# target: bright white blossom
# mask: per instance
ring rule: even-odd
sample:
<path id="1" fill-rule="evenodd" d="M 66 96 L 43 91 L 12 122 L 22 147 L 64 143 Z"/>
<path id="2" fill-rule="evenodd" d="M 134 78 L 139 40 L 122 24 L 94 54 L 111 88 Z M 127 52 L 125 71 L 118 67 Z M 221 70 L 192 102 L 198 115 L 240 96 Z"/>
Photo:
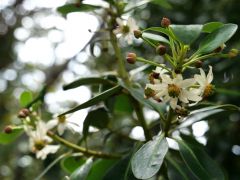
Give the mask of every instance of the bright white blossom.
<path id="1" fill-rule="evenodd" d="M 52 153 L 56 153 L 60 146 L 58 145 L 51 145 L 49 144 L 53 141 L 52 140 L 51 138 L 47 136 L 47 131 L 49 130 L 47 127 L 46 123 L 45 123 L 42 121 L 38 121 L 36 124 L 36 129 L 25 128 L 26 132 L 30 139 L 29 138 L 30 144 L 30 149 L 35 153 L 37 158 L 40 159 L 44 160 L 47 156 L 48 154 Z"/>
<path id="2" fill-rule="evenodd" d="M 48 129 L 53 129 L 51 128 L 57 127 L 57 130 L 59 135 L 63 135 L 64 131 L 67 129 L 71 130 L 74 134 L 75 130 L 75 128 L 79 126 L 78 125 L 72 122 L 71 123 L 68 119 L 67 120 L 65 116 L 61 116 L 55 119 L 53 119 L 47 122 L 47 125 Z"/>
<path id="3" fill-rule="evenodd" d="M 133 35 L 134 30 L 138 30 L 139 29 L 137 25 L 136 24 L 135 20 L 133 18 L 129 17 L 127 21 L 128 22 L 123 21 L 122 19 L 118 18 L 116 20 L 119 26 L 114 30 L 113 29 L 114 34 L 115 34 L 119 35 L 118 34 L 124 38 L 128 43 L 128 44 L 132 44 L 132 42 L 134 38 L 134 33 Z"/>
<path id="4" fill-rule="evenodd" d="M 156 84 L 147 84 L 146 87 L 152 89 L 154 92 L 154 98 L 159 99 L 165 103 L 169 102 L 172 109 L 176 109 L 176 108 L 180 109 L 181 107 L 178 103 L 179 101 L 183 103 L 189 103 L 189 101 L 197 102 L 201 100 L 202 98 L 198 95 L 189 89 L 195 84 L 195 80 L 193 78 L 185 79 L 183 81 L 183 78 L 181 74 L 177 74 L 175 78 L 172 79 L 169 75 L 165 74 L 161 74 L 161 82 Z"/>
<path id="5" fill-rule="evenodd" d="M 198 90 L 200 91 L 198 92 L 201 96 L 206 97 L 210 95 L 213 91 L 213 85 L 211 83 L 213 79 L 213 77 L 212 66 L 209 66 L 209 71 L 207 75 L 206 77 L 206 75 L 202 68 L 200 68 L 200 75 L 195 75 L 194 78 L 196 81 L 200 86 Z"/>

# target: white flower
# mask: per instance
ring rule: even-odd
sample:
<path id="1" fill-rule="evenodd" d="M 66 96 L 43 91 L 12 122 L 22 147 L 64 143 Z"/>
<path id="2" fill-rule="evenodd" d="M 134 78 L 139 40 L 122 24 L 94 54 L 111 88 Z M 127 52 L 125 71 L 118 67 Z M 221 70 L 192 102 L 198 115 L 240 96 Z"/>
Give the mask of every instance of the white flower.
<path id="1" fill-rule="evenodd" d="M 178 104 L 178 101 L 185 103 L 189 103 L 189 101 L 197 102 L 201 100 L 202 99 L 201 97 L 190 90 L 190 87 L 194 85 L 195 81 L 193 78 L 183 80 L 183 79 L 182 75 L 178 74 L 175 78 L 172 79 L 169 75 L 163 74 L 161 77 L 162 81 L 161 83 L 155 84 L 147 84 L 146 88 L 149 88 L 155 91 L 155 96 L 153 96 L 157 99 L 161 99 L 164 102 L 169 102 L 172 109 L 181 108 Z"/>
<path id="2" fill-rule="evenodd" d="M 53 129 L 51 128 L 57 127 L 58 134 L 61 135 L 63 134 L 66 129 L 68 129 L 72 131 L 74 134 L 75 130 L 75 129 L 78 125 L 74 123 L 67 120 L 65 116 L 61 116 L 56 119 L 53 119 L 47 122 L 47 125 L 48 129 Z"/>
<path id="3" fill-rule="evenodd" d="M 36 129 L 34 130 L 28 128 L 26 132 L 28 134 L 30 143 L 30 148 L 35 154 L 36 152 L 36 157 L 43 160 L 44 159 L 45 159 L 48 154 L 51 153 L 56 153 L 60 146 L 58 145 L 50 145 L 48 144 L 52 142 L 52 140 L 51 138 L 47 136 L 47 131 L 50 129 L 48 129 L 46 124 L 42 121 L 38 121 L 36 124 Z"/>
<path id="4" fill-rule="evenodd" d="M 156 84 L 161 82 L 161 76 L 165 74 L 165 76 L 168 71 L 165 69 L 161 67 L 156 67 L 155 71 L 154 69 L 153 71 L 153 75 L 152 73 L 153 79 L 152 84 Z M 164 66 L 166 65 L 162 64 L 160 64 Z M 169 76 L 168 74 L 167 76 Z"/>
<path id="5" fill-rule="evenodd" d="M 211 83 L 213 79 L 212 66 L 209 66 L 209 71 L 207 75 L 206 77 L 206 75 L 202 68 L 200 68 L 200 75 L 195 75 L 194 78 L 196 81 L 200 86 L 198 90 L 199 90 L 198 92 L 201 96 L 206 97 L 210 96 L 213 92 L 213 85 Z"/>
<path id="6" fill-rule="evenodd" d="M 115 35 L 116 34 L 120 34 L 120 36 L 123 36 L 126 41 L 127 39 L 128 44 L 132 44 L 132 42 L 134 37 L 134 33 L 133 35 L 134 30 L 138 30 L 138 26 L 136 24 L 135 20 L 133 18 L 129 17 L 127 21 L 128 22 L 125 22 L 119 18 L 116 19 L 117 22 L 119 26 L 113 31 Z"/>
<path id="7" fill-rule="evenodd" d="M 167 73 L 168 71 L 165 69 L 161 67 L 156 67 L 156 69 L 152 71 L 159 74 L 160 76 Z M 162 64 L 160 65 L 164 66 L 166 65 Z"/>

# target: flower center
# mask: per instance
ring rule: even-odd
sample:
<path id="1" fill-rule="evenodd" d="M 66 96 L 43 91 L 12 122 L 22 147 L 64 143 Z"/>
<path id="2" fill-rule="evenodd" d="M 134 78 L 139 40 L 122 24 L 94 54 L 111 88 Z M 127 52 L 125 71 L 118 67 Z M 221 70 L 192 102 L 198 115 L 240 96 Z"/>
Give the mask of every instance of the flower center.
<path id="1" fill-rule="evenodd" d="M 63 115 L 64 116 L 59 116 L 58 118 L 58 122 L 61 123 L 65 123 L 66 119 L 67 118 Z"/>
<path id="2" fill-rule="evenodd" d="M 168 92 L 169 96 L 174 98 L 179 96 L 180 92 L 180 89 L 177 85 L 173 84 L 169 84 L 168 87 Z"/>
<path id="3" fill-rule="evenodd" d="M 203 98 L 206 98 L 210 96 L 214 93 L 214 86 L 212 84 L 208 84 L 205 88 L 203 94 Z"/>
<path id="4" fill-rule="evenodd" d="M 148 98 L 153 97 L 155 95 L 155 91 L 150 88 L 146 88 L 144 91 L 145 97 Z"/>
<path id="5" fill-rule="evenodd" d="M 35 141 L 34 148 L 37 150 L 35 151 L 39 151 L 42 150 L 45 146 L 45 142 L 42 140 L 37 140 L 39 141 Z"/>
<path id="6" fill-rule="evenodd" d="M 129 26 L 125 25 L 124 25 L 122 29 L 123 34 L 125 34 L 129 33 L 130 29 Z"/>

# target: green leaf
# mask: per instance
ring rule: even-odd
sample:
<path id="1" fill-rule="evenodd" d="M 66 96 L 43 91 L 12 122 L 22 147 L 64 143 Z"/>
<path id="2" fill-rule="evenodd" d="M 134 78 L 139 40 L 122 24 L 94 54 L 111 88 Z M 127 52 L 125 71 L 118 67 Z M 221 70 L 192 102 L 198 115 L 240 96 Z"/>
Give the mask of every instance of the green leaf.
<path id="1" fill-rule="evenodd" d="M 68 173 L 72 173 L 79 167 L 83 165 L 86 161 L 86 160 L 81 157 L 70 156 L 72 157 L 67 157 L 62 160 L 60 164 L 61 164 L 62 169 L 66 171 Z"/>
<path id="2" fill-rule="evenodd" d="M 197 142 L 193 137 L 184 135 L 182 133 L 181 138 L 183 139 L 182 141 L 178 140 L 178 142 L 180 150 L 181 155 L 188 167 L 198 179 L 213 179 L 224 180 L 224 174 L 221 168 L 217 165 L 215 161 L 212 160 L 204 150 L 202 145 Z"/>
<path id="3" fill-rule="evenodd" d="M 188 173 L 186 172 L 187 170 L 186 166 L 183 164 L 184 163 L 176 159 L 176 157 L 175 157 L 171 154 L 168 152 L 166 156 L 166 159 L 168 163 L 168 171 L 172 169 L 169 169 L 173 167 L 176 172 L 177 170 L 178 174 L 177 173 L 179 179 L 181 176 L 181 179 L 186 180 L 190 180 L 190 177 L 188 177 Z"/>
<path id="4" fill-rule="evenodd" d="M 89 173 L 92 167 L 93 163 L 93 159 L 92 157 L 86 160 L 88 161 L 84 162 L 86 163 L 84 164 L 78 168 L 71 174 L 70 179 L 71 180 L 86 180 Z"/>
<path id="5" fill-rule="evenodd" d="M 93 110 L 89 112 L 84 121 L 83 126 L 83 137 L 84 135 L 85 139 L 88 134 L 89 127 L 92 126 L 96 127 L 100 129 L 106 128 L 110 120 L 108 114 L 108 113 L 105 108 L 100 108 Z"/>
<path id="6" fill-rule="evenodd" d="M 57 11 L 64 15 L 69 14 L 67 13 L 78 12 L 87 12 L 95 10 L 101 8 L 100 6 L 91 5 L 87 4 L 68 4 L 57 8 Z"/>
<path id="7" fill-rule="evenodd" d="M 21 127 L 10 127 L 12 128 L 12 132 L 8 134 L 6 133 L 0 133 L 0 144 L 8 144 L 16 140 L 23 132 L 23 128 Z"/>
<path id="8" fill-rule="evenodd" d="M 170 30 L 160 27 L 151 27 L 146 29 L 145 29 L 141 32 L 152 31 L 162 33 L 168 36 L 169 37 L 174 38 L 172 39 L 177 39 L 171 34 L 172 33 L 168 31 Z"/>
<path id="9" fill-rule="evenodd" d="M 114 87 L 105 91 L 102 93 L 96 96 L 84 103 L 75 107 L 72 109 L 59 115 L 60 116 L 75 112 L 76 111 L 86 108 L 87 108 L 96 104 L 110 97 L 115 94 L 120 92 L 122 88 L 122 87 L 118 85 Z"/>
<path id="10" fill-rule="evenodd" d="M 151 3 L 155 4 L 167 9 L 171 9 L 172 7 L 170 3 L 166 0 L 151 0 Z"/>
<path id="11" fill-rule="evenodd" d="M 33 99 L 32 93 L 29 91 L 24 91 L 20 96 L 20 105 L 23 107 L 27 106 Z"/>
<path id="12" fill-rule="evenodd" d="M 198 155 L 195 154 L 189 145 L 185 143 L 185 142 L 181 140 L 177 140 L 179 146 L 179 150 L 182 157 L 184 161 L 189 168 L 194 174 L 198 179 L 211 179 L 209 174 L 200 162 L 198 158 Z"/>
<path id="13" fill-rule="evenodd" d="M 130 100 L 128 96 L 124 94 L 121 95 L 117 96 L 116 95 L 115 101 L 113 105 L 114 112 L 119 113 L 131 113 L 133 112 L 133 108 L 131 104 Z"/>
<path id="14" fill-rule="evenodd" d="M 224 105 L 219 105 L 211 106 L 204 108 L 199 109 L 191 112 L 188 117 L 185 118 L 183 122 L 178 128 L 181 128 L 186 127 L 196 122 L 204 119 L 212 115 L 225 111 L 240 111 L 240 107 L 234 105 L 228 104 Z"/>
<path id="15" fill-rule="evenodd" d="M 158 35 L 150 33 L 144 32 L 142 34 L 143 38 L 148 38 L 146 39 L 152 40 L 157 42 L 161 42 L 169 44 L 169 42 L 165 37 Z"/>
<path id="16" fill-rule="evenodd" d="M 204 38 L 200 44 L 199 49 L 197 52 L 199 54 L 205 54 L 211 52 L 222 45 L 223 44 L 227 41 L 233 36 L 236 31 L 238 27 L 236 24 L 226 24 L 224 25 L 218 29 L 209 34 Z"/>
<path id="17" fill-rule="evenodd" d="M 219 22 L 211 22 L 204 24 L 202 30 L 202 32 L 209 33 L 210 33 L 218 29 L 224 25 L 223 23 Z"/>
<path id="18" fill-rule="evenodd" d="M 117 161 L 120 161 L 116 159 L 99 159 L 95 161 L 89 174 L 87 178 L 87 180 L 90 180 L 103 179 L 104 176 L 111 167 L 115 165 Z"/>
<path id="19" fill-rule="evenodd" d="M 147 179 L 155 175 L 159 170 L 160 169 L 163 162 L 165 156 L 168 151 L 168 144 L 163 134 L 157 136 L 152 140 L 143 145 L 134 155 L 131 162 L 132 171 L 136 178 L 141 179 Z"/>
<path id="20" fill-rule="evenodd" d="M 129 155 L 128 155 L 120 160 L 109 169 L 102 179 L 103 180 L 137 180 L 129 170 L 131 156 Z"/>
<path id="21" fill-rule="evenodd" d="M 201 32 L 203 26 L 201 25 L 170 25 L 171 29 L 172 27 L 173 32 L 180 41 L 184 44 L 190 44 L 194 42 L 199 36 Z"/>
<path id="22" fill-rule="evenodd" d="M 106 84 L 110 85 L 112 84 L 109 80 L 101 78 L 95 77 L 90 77 L 86 78 L 82 78 L 75 81 L 69 84 L 63 86 L 63 90 L 66 90 L 76 88 L 83 85 L 101 84 Z"/>

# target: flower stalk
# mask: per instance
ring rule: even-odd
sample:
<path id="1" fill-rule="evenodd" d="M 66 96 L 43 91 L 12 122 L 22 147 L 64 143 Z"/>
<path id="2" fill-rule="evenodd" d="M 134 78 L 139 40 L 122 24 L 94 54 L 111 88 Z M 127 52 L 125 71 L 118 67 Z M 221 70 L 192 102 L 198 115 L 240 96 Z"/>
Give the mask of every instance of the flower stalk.
<path id="1" fill-rule="evenodd" d="M 90 150 L 77 145 L 70 142 L 58 136 L 52 132 L 48 130 L 47 135 L 50 137 L 54 140 L 76 151 L 83 153 L 84 155 L 97 157 L 102 158 L 119 158 L 122 156 L 119 154 L 111 154 L 98 151 Z"/>

